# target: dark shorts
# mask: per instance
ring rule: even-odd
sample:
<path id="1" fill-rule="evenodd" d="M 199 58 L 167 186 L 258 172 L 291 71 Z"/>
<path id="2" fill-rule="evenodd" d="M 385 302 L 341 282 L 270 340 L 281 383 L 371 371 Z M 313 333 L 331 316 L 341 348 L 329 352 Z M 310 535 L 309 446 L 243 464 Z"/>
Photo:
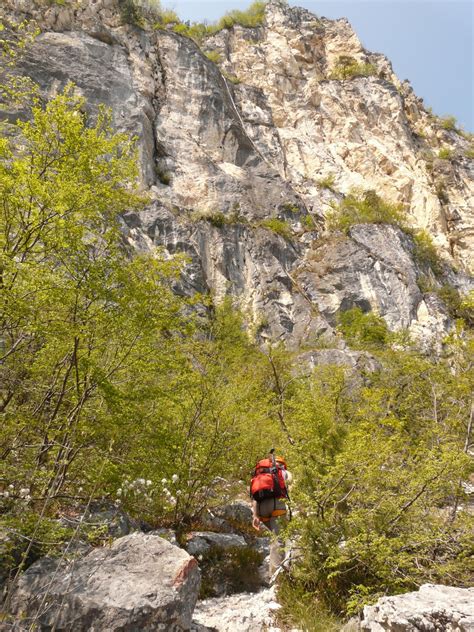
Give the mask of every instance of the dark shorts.
<path id="1" fill-rule="evenodd" d="M 257 514 L 260 519 L 264 522 L 269 520 L 273 517 L 281 516 L 286 514 L 286 505 L 283 499 L 276 499 L 268 498 L 270 499 L 265 499 L 257 503 Z"/>

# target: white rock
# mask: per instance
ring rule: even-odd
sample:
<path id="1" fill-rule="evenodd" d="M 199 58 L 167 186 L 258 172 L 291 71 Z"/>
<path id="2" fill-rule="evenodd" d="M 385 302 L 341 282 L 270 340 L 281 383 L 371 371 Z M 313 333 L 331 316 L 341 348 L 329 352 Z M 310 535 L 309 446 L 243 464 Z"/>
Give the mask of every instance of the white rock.
<path id="1" fill-rule="evenodd" d="M 374 606 L 365 606 L 360 630 L 367 632 L 422 632 L 474 632 L 474 588 L 464 589 L 441 585 L 426 584 L 420 587 L 419 591 L 408 593 L 401 595 L 381 598 Z"/>

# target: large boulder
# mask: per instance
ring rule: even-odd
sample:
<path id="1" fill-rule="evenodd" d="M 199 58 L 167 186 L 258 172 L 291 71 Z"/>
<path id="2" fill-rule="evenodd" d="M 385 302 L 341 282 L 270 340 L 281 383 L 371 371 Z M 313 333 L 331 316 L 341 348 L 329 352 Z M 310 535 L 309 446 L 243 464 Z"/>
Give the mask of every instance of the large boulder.
<path id="1" fill-rule="evenodd" d="M 441 585 L 425 584 L 418 591 L 400 595 L 381 598 L 374 606 L 365 606 L 361 630 L 367 632 L 420 632 L 474 632 L 474 588 L 463 589 Z"/>
<path id="2" fill-rule="evenodd" d="M 17 618 L 19 629 L 29 629 L 33 619 L 42 632 L 53 628 L 57 631 L 96 632 L 172 631 L 179 632 L 190 629 L 192 614 L 198 597 L 200 574 L 196 560 L 183 550 L 156 536 L 138 533 L 133 533 L 115 541 L 110 548 L 98 548 L 82 559 L 72 564 L 66 564 L 46 557 L 32 565 L 21 578 L 13 596 L 11 611 Z"/>

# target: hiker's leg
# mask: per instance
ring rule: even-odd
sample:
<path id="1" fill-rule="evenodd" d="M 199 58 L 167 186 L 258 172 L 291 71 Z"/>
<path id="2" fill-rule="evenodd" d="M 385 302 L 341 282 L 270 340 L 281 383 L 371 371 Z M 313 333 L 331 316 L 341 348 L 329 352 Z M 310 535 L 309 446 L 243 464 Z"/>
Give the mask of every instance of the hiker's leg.
<path id="1" fill-rule="evenodd" d="M 270 551 L 269 568 L 270 578 L 275 573 L 278 568 L 282 563 L 284 559 L 284 547 L 282 542 L 278 535 L 280 531 L 280 526 L 278 518 L 272 518 L 269 525 L 272 531 L 275 535 L 275 537 L 272 537 L 270 544 Z"/>

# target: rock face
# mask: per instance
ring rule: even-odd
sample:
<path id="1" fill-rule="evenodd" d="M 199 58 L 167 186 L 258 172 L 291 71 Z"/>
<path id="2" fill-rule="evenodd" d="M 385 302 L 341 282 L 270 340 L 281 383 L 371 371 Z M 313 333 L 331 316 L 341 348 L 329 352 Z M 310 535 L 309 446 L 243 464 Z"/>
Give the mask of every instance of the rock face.
<path id="1" fill-rule="evenodd" d="M 413 240 L 398 229 L 381 225 L 353 226 L 348 236 L 324 234 L 327 212 L 354 188 L 374 190 L 386 199 L 406 205 L 408 222 L 431 233 L 445 260 L 467 270 L 474 259 L 473 160 L 468 158 L 470 141 L 429 113 L 407 83 L 398 81 L 386 57 L 366 51 L 346 20 L 332 21 L 274 0 L 268 4 L 263 25 L 252 29 L 235 26 L 207 38 L 200 47 L 192 40 L 171 30 L 123 23 L 118 0 L 70 0 L 47 7 L 38 0 L 3 0 L 2 10 L 15 19 L 35 18 L 42 31 L 18 67 L 33 78 L 46 96 L 54 95 L 71 79 L 86 98 L 92 115 L 103 102 L 111 108 L 116 128 L 138 136 L 142 184 L 151 197 L 149 206 L 139 213 L 126 213 L 124 230 L 130 243 L 140 250 L 160 246 L 170 253 L 183 252 L 190 258 L 181 282 L 185 293 L 210 292 L 217 302 L 230 293 L 243 310 L 261 339 L 284 340 L 291 346 L 307 345 L 321 336 L 333 339 L 337 313 L 354 306 L 376 310 L 393 330 L 407 328 L 428 345 L 445 334 L 451 324 L 441 301 L 419 289 L 420 276 L 429 277 L 434 286 L 441 284 L 427 267 L 415 262 Z M 342 55 L 370 66 L 372 75 L 343 80 L 334 77 Z M 464 292 L 473 285 L 459 274 L 450 280 Z M 440 149 L 448 150 L 449 160 L 436 157 Z M 213 51 L 218 64 L 205 57 L 205 51 Z"/>
<path id="2" fill-rule="evenodd" d="M 381 598 L 374 606 L 365 606 L 361 630 L 368 632 L 417 632 L 421 629 L 425 632 L 474 632 L 474 588 L 464 589 L 440 585 L 432 585 L 428 584 L 422 586 L 418 591 L 397 596 Z"/>
<path id="3" fill-rule="evenodd" d="M 12 611 L 17 617 L 19 629 L 29 629 L 29 625 L 35 622 L 41 630 L 100 632 L 104 631 L 129 632 L 140 630 L 147 631 L 179 632 L 189 630 L 193 611 L 198 596 L 200 577 L 197 562 L 184 551 L 157 536 L 134 533 L 115 541 L 110 548 L 98 548 L 82 559 L 70 565 L 61 565 L 58 561 L 44 558 L 31 566 L 21 577 L 12 602 Z"/>

